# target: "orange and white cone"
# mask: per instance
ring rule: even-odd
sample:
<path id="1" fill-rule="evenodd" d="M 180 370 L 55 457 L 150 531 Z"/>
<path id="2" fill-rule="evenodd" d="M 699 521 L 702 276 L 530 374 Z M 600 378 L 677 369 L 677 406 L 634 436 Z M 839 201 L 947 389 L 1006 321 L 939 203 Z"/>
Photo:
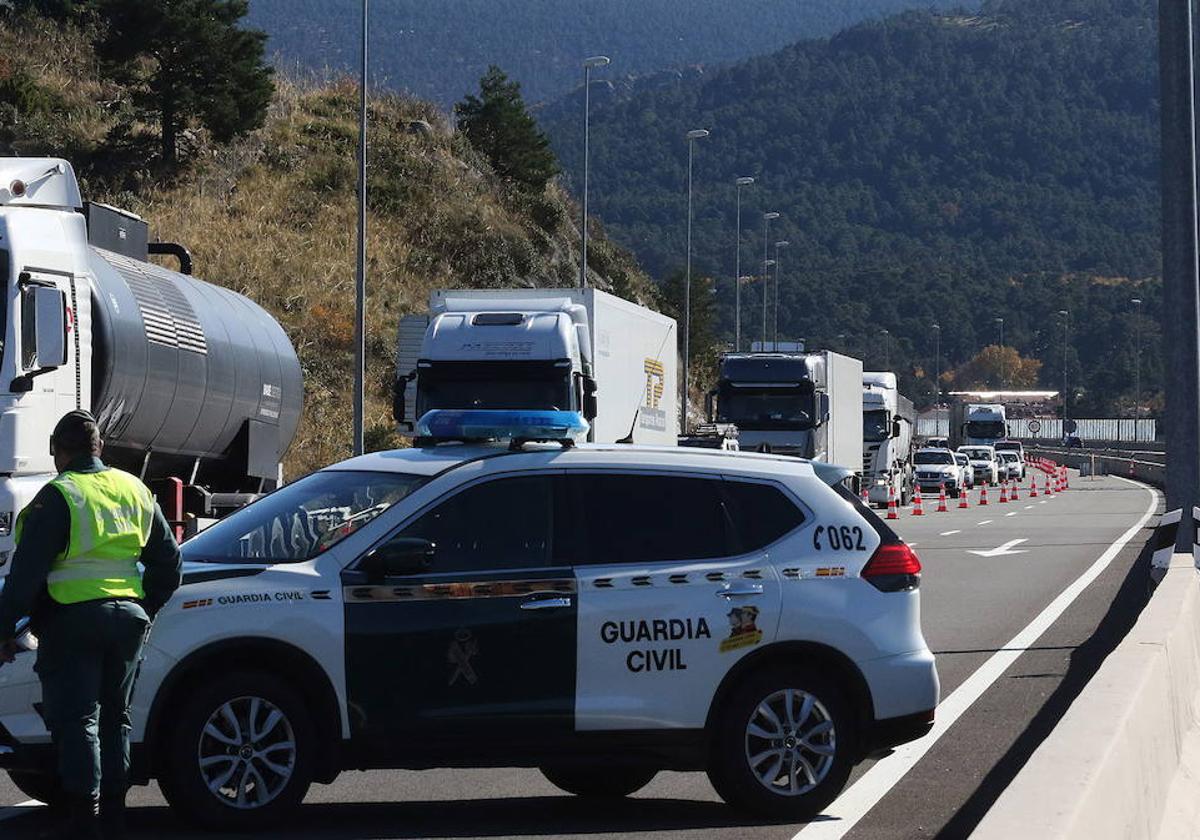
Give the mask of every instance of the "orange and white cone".
<path id="1" fill-rule="evenodd" d="M 988 505 L 987 490 L 987 484 L 984 484 L 981 490 L 981 494 L 978 503 L 979 506 L 984 506 Z"/>
<path id="2" fill-rule="evenodd" d="M 1035 498 L 1039 495 L 1037 488 L 1036 473 L 1031 474 L 1031 485 L 1029 494 L 1029 498 Z"/>
<path id="3" fill-rule="evenodd" d="M 887 505 L 887 509 L 886 520 L 898 520 L 899 518 L 896 503 L 894 487 L 889 486 Z"/>
<path id="4" fill-rule="evenodd" d="M 956 506 L 960 509 L 964 509 L 969 508 L 969 490 L 965 487 L 963 487 L 960 492 L 958 505 Z"/>
<path id="5" fill-rule="evenodd" d="M 1001 484 L 1001 490 L 998 503 L 1008 503 L 1008 481 L 1006 478 Z"/>
<path id="6" fill-rule="evenodd" d="M 1054 482 L 1052 474 L 1047 474 L 1045 484 L 1045 489 L 1042 494 L 1047 497 L 1052 497 L 1054 494 Z"/>
<path id="7" fill-rule="evenodd" d="M 861 503 L 866 507 L 870 508 L 869 492 L 865 485 L 864 485 L 861 491 Z"/>
<path id="8" fill-rule="evenodd" d="M 915 489 L 915 493 L 913 501 L 913 506 L 912 515 L 917 516 L 922 516 L 924 515 L 922 498 L 919 485 L 917 485 Z"/>
<path id="9" fill-rule="evenodd" d="M 1019 501 L 1019 479 L 1013 481 L 1013 483 L 1009 497 L 1009 501 L 1014 502 Z"/>
<path id="10" fill-rule="evenodd" d="M 1069 489 L 1069 471 L 1065 466 L 1063 469 L 1063 489 Z"/>
<path id="11" fill-rule="evenodd" d="M 944 483 L 942 483 L 940 489 L 938 503 L 935 512 L 948 512 L 946 492 Z"/>

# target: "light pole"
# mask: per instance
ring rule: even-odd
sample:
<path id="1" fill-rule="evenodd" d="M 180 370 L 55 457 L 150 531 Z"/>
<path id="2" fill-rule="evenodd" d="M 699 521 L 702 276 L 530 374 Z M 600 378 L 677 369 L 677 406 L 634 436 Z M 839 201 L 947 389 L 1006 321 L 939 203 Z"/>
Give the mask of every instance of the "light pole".
<path id="1" fill-rule="evenodd" d="M 1134 307 L 1135 331 L 1135 388 L 1134 425 L 1134 441 L 1138 441 L 1138 426 L 1140 418 L 1140 351 L 1141 347 L 1140 340 L 1140 308 L 1143 301 L 1139 298 L 1132 298 L 1131 303 Z"/>
<path id="2" fill-rule="evenodd" d="M 741 276 L 740 271 L 740 220 L 741 216 L 740 203 L 740 196 L 741 188 L 754 183 L 754 177 L 745 176 L 736 178 L 735 182 L 736 202 L 737 207 L 736 216 L 735 269 L 735 352 L 741 351 L 740 340 L 741 326 L 740 303 Z"/>
<path id="3" fill-rule="evenodd" d="M 885 328 L 880 331 L 885 339 L 885 371 L 890 371 L 890 333 L 888 329 Z"/>
<path id="4" fill-rule="evenodd" d="M 589 148 L 590 75 L 591 68 L 607 66 L 611 60 L 606 56 L 598 55 L 586 58 L 583 62 L 583 68 L 585 72 L 584 146 L 583 173 L 582 221 L 581 230 L 581 287 L 586 288 L 588 284 L 587 275 L 587 245 L 588 199 Z"/>
<path id="5" fill-rule="evenodd" d="M 687 247 L 685 281 L 683 346 L 683 394 L 681 418 L 681 431 L 686 432 L 687 410 L 689 393 L 690 351 L 690 297 L 691 275 L 692 233 L 692 185 L 693 149 L 695 141 L 709 136 L 710 132 L 704 129 L 698 129 L 687 132 L 686 137 L 688 144 L 688 191 L 687 214 Z"/>
<path id="6" fill-rule="evenodd" d="M 768 259 L 764 261 L 764 268 L 762 276 L 763 309 L 762 318 L 762 330 L 761 351 L 766 351 L 768 331 L 767 328 L 767 314 L 768 310 L 767 303 L 769 296 L 769 287 L 770 269 L 777 264 L 774 259 Z"/>
<path id="7" fill-rule="evenodd" d="M 775 249 L 775 268 L 774 291 L 774 314 L 772 330 L 772 339 L 773 349 L 777 351 L 778 337 L 779 291 L 780 255 L 780 250 L 789 246 L 790 242 L 786 240 L 779 240 L 774 243 Z"/>
<path id="8" fill-rule="evenodd" d="M 940 403 L 940 342 L 941 328 L 939 323 L 933 323 L 932 328 L 935 332 L 935 406 Z"/>
<path id="9" fill-rule="evenodd" d="M 355 456 L 364 452 L 364 394 L 365 372 L 365 302 L 366 290 L 365 277 L 367 253 L 366 249 L 367 131 L 368 10 L 368 0 L 362 0 L 361 15 L 360 111 L 359 118 L 357 207 L 357 225 L 354 334 L 355 354 L 352 393 L 353 434 L 352 451 Z"/>
<path id="10" fill-rule="evenodd" d="M 1058 315 L 1063 318 L 1063 393 L 1062 400 L 1063 432 L 1064 438 L 1067 433 L 1066 428 L 1066 424 L 1068 417 L 1068 384 L 1067 361 L 1069 322 L 1069 310 L 1063 309 L 1058 311 Z"/>
<path id="11" fill-rule="evenodd" d="M 1000 361 L 1000 389 L 1004 389 L 1005 373 L 1004 344 L 1003 330 L 1004 332 L 1004 319 L 1001 317 L 996 317 L 993 321 L 999 325 L 999 339 Z"/>
<path id="12" fill-rule="evenodd" d="M 768 211 L 763 214 L 764 226 L 764 248 L 762 282 L 763 305 L 762 328 L 762 350 L 766 350 L 767 322 L 767 303 L 768 269 L 769 229 L 771 221 L 780 217 L 779 212 Z"/>

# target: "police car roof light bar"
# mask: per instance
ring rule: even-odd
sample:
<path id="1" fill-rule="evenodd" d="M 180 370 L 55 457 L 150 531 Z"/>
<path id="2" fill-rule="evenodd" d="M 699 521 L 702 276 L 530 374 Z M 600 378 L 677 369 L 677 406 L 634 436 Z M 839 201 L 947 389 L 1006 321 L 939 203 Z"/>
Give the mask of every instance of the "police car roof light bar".
<path id="1" fill-rule="evenodd" d="M 579 412 L 551 410 L 483 409 L 435 409 L 425 413 L 416 424 L 416 446 L 426 446 L 455 441 L 466 442 L 509 440 L 511 449 L 520 449 L 525 443 L 542 442 L 558 443 L 565 448 L 573 445 L 577 436 L 585 435 L 590 426 Z"/>

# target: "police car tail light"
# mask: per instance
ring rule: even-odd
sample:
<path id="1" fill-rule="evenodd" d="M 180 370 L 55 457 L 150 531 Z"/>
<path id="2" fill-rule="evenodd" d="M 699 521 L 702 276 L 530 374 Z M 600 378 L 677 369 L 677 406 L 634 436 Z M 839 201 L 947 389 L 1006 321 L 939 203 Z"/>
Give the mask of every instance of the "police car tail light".
<path id="1" fill-rule="evenodd" d="M 918 587 L 921 568 L 919 559 L 913 550 L 905 542 L 884 542 L 878 547 L 862 570 L 861 577 L 869 582 L 878 589 L 885 592 L 908 591 Z"/>

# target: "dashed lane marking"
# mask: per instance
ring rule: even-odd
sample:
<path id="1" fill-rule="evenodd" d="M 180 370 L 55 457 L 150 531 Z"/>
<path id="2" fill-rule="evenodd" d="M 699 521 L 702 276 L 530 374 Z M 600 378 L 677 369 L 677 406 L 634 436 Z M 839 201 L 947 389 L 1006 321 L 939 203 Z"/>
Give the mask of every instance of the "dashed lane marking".
<path id="1" fill-rule="evenodd" d="M 977 525 L 982 525 L 991 524 L 994 520 L 988 519 L 990 520 L 984 520 L 977 523 Z"/>
<path id="2" fill-rule="evenodd" d="M 1024 508 L 1025 509 L 1027 510 L 1032 508 L 1035 506 L 1032 504 L 1028 504 L 1030 505 L 1025 505 Z"/>
<path id="3" fill-rule="evenodd" d="M 940 533 L 939 536 L 947 536 L 955 534 L 961 533 L 961 529 L 956 529 Z"/>
<path id="4" fill-rule="evenodd" d="M 1147 491 L 1150 498 L 1148 506 L 1137 522 L 1115 540 L 1091 566 L 1044 608 L 1035 619 L 995 653 L 938 705 L 935 725 L 925 737 L 899 747 L 889 756 L 877 762 L 824 811 L 822 821 L 810 823 L 794 836 L 792 840 L 840 840 L 912 769 L 953 725 L 1016 660 L 1048 630 L 1087 587 L 1097 578 L 1155 514 L 1159 498 L 1157 491 L 1140 483 L 1115 476 L 1125 482 Z"/>
<path id="5" fill-rule="evenodd" d="M 1009 512 L 1005 514 L 1006 517 L 1010 517 L 1013 516 L 1018 515 L 1018 512 L 1014 511 L 1013 512 Z"/>

